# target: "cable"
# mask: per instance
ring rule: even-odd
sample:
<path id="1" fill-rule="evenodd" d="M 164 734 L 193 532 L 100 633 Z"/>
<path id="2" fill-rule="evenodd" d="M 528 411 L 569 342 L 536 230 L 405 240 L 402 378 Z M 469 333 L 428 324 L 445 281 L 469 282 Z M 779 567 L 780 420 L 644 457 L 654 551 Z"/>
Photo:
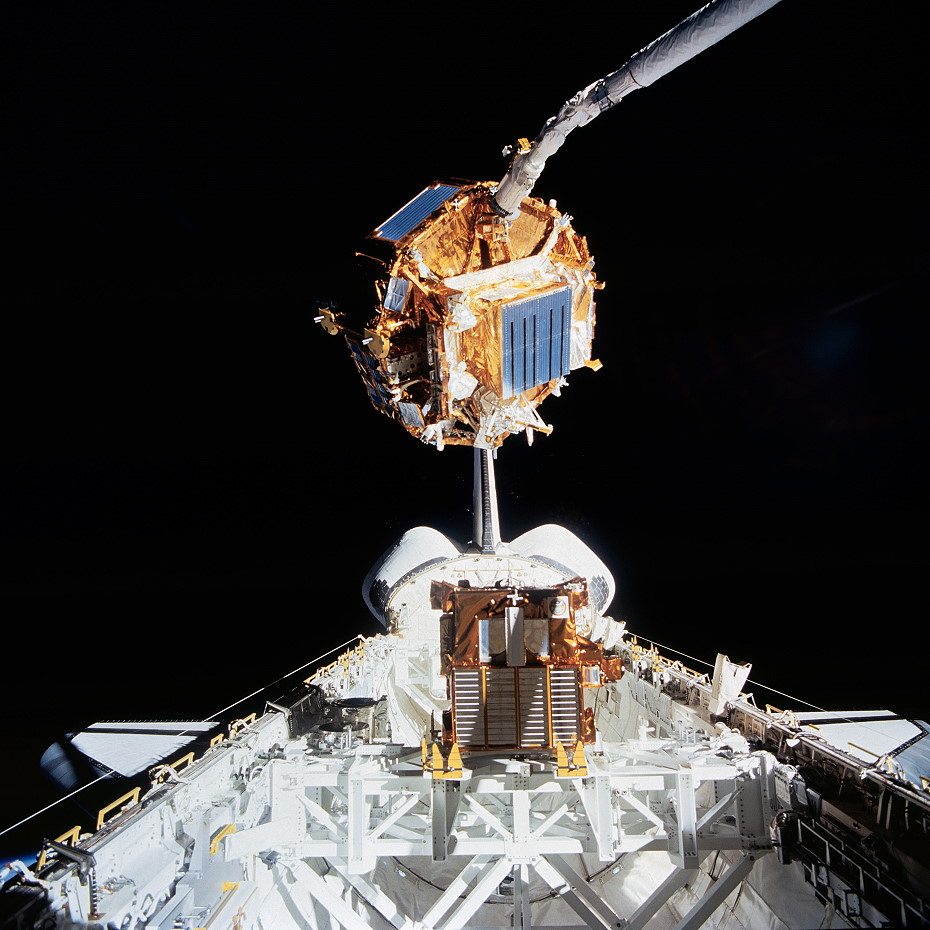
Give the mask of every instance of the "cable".
<path id="1" fill-rule="evenodd" d="M 345 648 L 354 641 L 362 639 L 362 634 L 357 634 L 344 643 L 336 647 L 283 675 L 224 708 L 212 714 L 200 722 L 208 722 L 212 720 L 225 712 L 273 686 L 275 684 L 320 661 L 333 653 Z"/>
<path id="2" fill-rule="evenodd" d="M 752 684 L 821 712 L 835 717 L 836 722 L 843 722 L 855 724 L 883 736 L 887 735 L 883 731 L 873 727 L 869 727 L 867 723 L 860 721 L 854 721 L 846 717 L 840 716 L 838 711 L 831 711 L 803 699 L 786 693 L 766 684 L 747 678 L 748 683 Z M 648 638 L 642 637 L 648 642 L 663 649 L 673 652 L 690 660 L 704 665 L 710 668 L 714 668 L 713 664 Z"/>
<path id="3" fill-rule="evenodd" d="M 363 638 L 362 634 L 358 634 L 349 640 L 294 669 L 200 721 L 202 723 L 210 722 L 225 712 L 264 691 L 281 681 L 320 661 L 333 653 L 343 649 L 355 641 Z M 113 775 L 119 775 L 111 769 L 93 780 L 6 828 L 0 830 L 0 837 L 85 790 Z M 180 737 L 192 731 L 186 730 L 176 734 Z"/>

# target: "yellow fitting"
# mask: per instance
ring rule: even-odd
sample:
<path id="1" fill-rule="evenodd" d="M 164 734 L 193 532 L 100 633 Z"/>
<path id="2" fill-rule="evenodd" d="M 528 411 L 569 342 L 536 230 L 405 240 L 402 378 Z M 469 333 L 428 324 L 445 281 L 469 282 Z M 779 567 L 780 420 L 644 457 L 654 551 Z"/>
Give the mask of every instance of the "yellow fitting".
<path id="1" fill-rule="evenodd" d="M 79 842 L 81 829 L 79 824 L 55 839 L 54 843 L 65 843 L 68 845 L 75 845 Z M 45 866 L 47 859 L 47 851 L 42 849 L 38 858 L 37 865 L 37 870 L 41 870 Z"/>
<path id="2" fill-rule="evenodd" d="M 421 754 L 423 761 L 424 769 L 431 772 L 434 779 L 448 779 L 457 780 L 462 778 L 463 770 L 461 753 L 457 743 L 453 743 L 447 760 L 443 759 L 441 749 L 437 743 L 433 743 L 428 756 L 425 737 L 421 744 Z"/>
<path id="3" fill-rule="evenodd" d="M 434 742 L 431 747 L 431 770 L 434 778 L 437 779 L 444 777 L 444 764 L 439 746 Z"/>
<path id="4" fill-rule="evenodd" d="M 235 824 L 229 824 L 224 827 L 211 839 L 210 848 L 210 854 L 215 855 L 219 850 L 220 842 L 227 836 L 236 832 L 236 828 Z"/>
<path id="5" fill-rule="evenodd" d="M 195 756 L 193 750 L 170 765 L 176 772 L 181 766 L 186 767 L 192 763 L 193 763 Z"/>
<path id="6" fill-rule="evenodd" d="M 133 804 L 137 803 L 141 792 L 141 787 L 136 787 L 110 804 L 99 811 L 96 829 L 100 830 L 105 822 L 108 814 L 116 808 L 131 800 Z"/>
<path id="7" fill-rule="evenodd" d="M 75 845 L 79 842 L 81 829 L 80 825 L 76 825 L 70 830 L 55 839 L 55 842 L 60 843 L 66 843 L 70 845 Z"/>
<path id="8" fill-rule="evenodd" d="M 229 738 L 233 739 L 240 729 L 247 727 L 251 723 L 255 721 L 256 716 L 254 712 L 245 717 L 237 719 L 231 722 L 229 726 Z"/>
<path id="9" fill-rule="evenodd" d="M 457 743 L 453 743 L 448 759 L 445 777 L 449 779 L 461 779 L 463 774 L 463 769 L 461 753 Z"/>
<path id="10" fill-rule="evenodd" d="M 331 335 L 339 333 L 340 327 L 333 312 L 328 309 L 323 309 L 320 314 L 322 318 L 320 322 L 325 332 Z"/>
<path id="11" fill-rule="evenodd" d="M 555 747 L 556 751 L 557 777 L 585 777 L 588 773 L 582 741 L 578 740 L 574 745 L 570 761 L 567 752 L 560 741 L 556 741 Z"/>
<path id="12" fill-rule="evenodd" d="M 580 739 L 576 744 L 572 759 L 573 775 L 577 777 L 587 776 L 588 772 L 582 741 Z"/>

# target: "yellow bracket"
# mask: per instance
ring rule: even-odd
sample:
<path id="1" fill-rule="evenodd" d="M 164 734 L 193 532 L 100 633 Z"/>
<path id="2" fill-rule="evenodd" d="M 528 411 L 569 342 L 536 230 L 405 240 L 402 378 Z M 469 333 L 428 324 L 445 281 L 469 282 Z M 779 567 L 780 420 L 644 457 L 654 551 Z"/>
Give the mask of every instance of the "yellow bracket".
<path id="1" fill-rule="evenodd" d="M 153 784 L 157 783 L 162 784 L 169 775 L 169 769 L 177 773 L 180 768 L 185 768 L 193 763 L 195 756 L 194 752 L 191 751 L 174 762 L 154 768 L 150 773 L 153 779 Z"/>
<path id="2" fill-rule="evenodd" d="M 428 752 L 425 737 L 421 744 L 421 756 L 425 770 L 431 772 L 433 779 L 439 779 L 460 780 L 463 776 L 463 769 L 461 753 L 457 743 L 453 743 L 447 760 L 443 759 L 439 745 L 434 742 Z"/>
<path id="3" fill-rule="evenodd" d="M 433 743 L 431 747 L 430 771 L 431 770 L 433 779 L 440 779 L 444 777 L 444 761 L 442 757 L 441 752 L 437 744 Z"/>
<path id="4" fill-rule="evenodd" d="M 187 767 L 194 761 L 195 755 L 193 750 L 170 765 L 176 771 L 181 767 Z"/>
<path id="5" fill-rule="evenodd" d="M 370 353 L 376 358 L 383 359 L 388 356 L 390 349 L 390 339 L 388 335 L 379 331 L 365 328 L 364 333 L 364 338 L 363 342 L 367 347 Z"/>
<path id="6" fill-rule="evenodd" d="M 67 843 L 70 845 L 75 845 L 79 842 L 81 829 L 79 824 L 74 827 L 54 840 L 58 843 Z"/>
<path id="7" fill-rule="evenodd" d="M 579 777 L 588 776 L 588 771 L 582 742 L 579 740 L 576 744 L 572 759 L 572 766 L 575 776 Z"/>
<path id="8" fill-rule="evenodd" d="M 584 752 L 583 744 L 580 740 L 575 743 L 571 760 L 569 760 L 568 754 L 561 742 L 557 740 L 555 745 L 556 753 L 557 777 L 586 777 L 588 773 L 586 758 Z"/>
<path id="9" fill-rule="evenodd" d="M 320 322 L 325 332 L 331 335 L 337 334 L 341 328 L 336 320 L 336 316 L 330 309 L 323 309 L 320 314 L 322 318 Z"/>
<path id="10" fill-rule="evenodd" d="M 447 762 L 447 770 L 445 776 L 448 779 L 461 779 L 463 775 L 462 757 L 457 743 L 453 743 Z"/>
<path id="11" fill-rule="evenodd" d="M 852 742 L 847 742 L 850 748 L 858 750 L 867 754 L 873 757 L 877 762 L 883 759 L 881 755 L 873 751 Z"/>
<path id="12" fill-rule="evenodd" d="M 229 728 L 228 735 L 230 739 L 234 739 L 239 730 L 245 727 L 256 720 L 256 713 L 252 713 L 245 717 L 235 720 L 230 723 Z"/>
<path id="13" fill-rule="evenodd" d="M 100 830 L 106 821 L 108 814 L 116 808 L 131 800 L 133 804 L 138 803 L 139 798 L 141 791 L 141 787 L 136 787 L 110 804 L 99 811 L 98 816 L 96 829 Z"/>
<path id="14" fill-rule="evenodd" d="M 227 836 L 236 832 L 236 824 L 229 824 L 224 827 L 211 839 L 210 848 L 210 855 L 217 855 L 221 841 Z"/>
<path id="15" fill-rule="evenodd" d="M 70 830 L 60 836 L 55 838 L 54 843 L 64 843 L 73 846 L 79 842 L 81 830 L 80 825 L 77 825 Z M 41 870 L 45 866 L 47 858 L 47 852 L 44 848 L 40 853 L 37 864 L 37 869 Z"/>

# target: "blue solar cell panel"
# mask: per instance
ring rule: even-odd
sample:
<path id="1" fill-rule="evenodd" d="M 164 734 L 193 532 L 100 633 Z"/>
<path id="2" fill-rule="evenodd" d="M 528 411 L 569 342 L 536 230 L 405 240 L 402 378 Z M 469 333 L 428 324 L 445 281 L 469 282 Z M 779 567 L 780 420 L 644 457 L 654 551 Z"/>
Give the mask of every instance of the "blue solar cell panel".
<path id="1" fill-rule="evenodd" d="M 454 185 L 439 184 L 433 187 L 427 188 L 381 225 L 374 233 L 376 237 L 396 242 L 410 232 L 461 188 Z"/>
<path id="2" fill-rule="evenodd" d="M 379 368 L 376 360 L 368 353 L 350 341 L 348 344 L 353 357 L 362 374 L 364 380 L 366 371 L 370 380 L 366 381 L 366 388 L 373 405 L 391 409 L 391 397 L 386 387 L 383 374 Z"/>
<path id="3" fill-rule="evenodd" d="M 506 304 L 502 308 L 502 349 L 503 397 L 508 398 L 568 373 L 570 366 L 571 288 L 567 287 L 540 296 Z"/>

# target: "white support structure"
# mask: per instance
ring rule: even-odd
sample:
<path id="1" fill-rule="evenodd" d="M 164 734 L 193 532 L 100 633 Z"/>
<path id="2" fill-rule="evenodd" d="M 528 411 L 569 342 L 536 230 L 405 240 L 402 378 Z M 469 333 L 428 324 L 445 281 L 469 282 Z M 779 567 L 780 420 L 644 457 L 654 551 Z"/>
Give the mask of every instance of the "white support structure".
<path id="1" fill-rule="evenodd" d="M 724 901 L 737 885 L 747 877 L 754 864 L 756 857 L 748 853 L 744 852 L 738 860 L 730 866 L 724 874 L 717 879 L 713 886 L 688 912 L 674 930 L 694 930 L 702 925 L 706 920 Z"/>
<path id="2" fill-rule="evenodd" d="M 166 790 L 102 839 L 95 851 L 103 914 L 132 914 L 130 903 L 115 908 L 126 885 L 114 890 L 110 851 L 146 823 L 145 834 L 178 837 L 195 847 L 191 862 L 200 864 L 181 880 L 211 914 L 230 909 L 229 895 L 210 891 L 225 882 L 241 897 L 243 882 L 263 899 L 262 911 L 275 916 L 256 925 L 276 928 L 318 926 L 323 913 L 347 930 L 375 926 L 448 930 L 468 926 L 512 926 L 534 927 L 533 906 L 544 902 L 548 918 L 568 927 L 577 919 L 596 930 L 621 926 L 637 930 L 662 902 L 654 896 L 631 912 L 605 884 L 590 881 L 591 867 L 650 851 L 672 868 L 661 894 L 683 885 L 710 851 L 765 851 L 771 845 L 766 824 L 773 811 L 760 809 L 767 792 L 750 790 L 769 773 L 759 754 L 722 755 L 707 745 L 652 738 L 588 750 L 588 776 L 561 778 L 547 753 L 513 759 L 486 752 L 469 757 L 460 779 L 435 778 L 416 751 L 393 744 L 364 744 L 322 752 L 288 739 L 279 713 L 271 713 L 194 765 L 191 776 Z M 721 879 L 703 907 L 690 910 L 684 926 L 697 927 L 726 886 Z M 175 907 L 154 914 L 148 925 L 165 930 L 182 925 Z M 727 886 L 741 880 L 753 864 L 749 852 L 724 876 Z M 736 799 L 750 797 L 757 808 L 734 824 L 729 813 Z M 424 873 L 442 877 L 405 895 L 403 884 Z M 132 877 L 132 859 L 125 849 L 111 860 L 125 877 Z"/>
<path id="3" fill-rule="evenodd" d="M 739 899 L 743 921 L 777 913 L 762 891 L 730 897 L 743 882 L 754 882 L 754 864 L 772 850 L 777 817 L 790 806 L 796 772 L 766 752 L 756 751 L 688 705 L 663 702 L 663 677 L 640 667 L 635 650 L 627 654 L 631 673 L 599 691 L 593 702 L 599 738 L 585 749 L 583 775 L 567 774 L 551 751 L 464 753 L 461 767 L 434 768 L 436 754 L 381 738 L 364 740 L 350 732 L 290 737 L 286 715 L 275 708 L 186 768 L 183 777 L 160 783 L 81 846 L 94 857 L 93 882 L 65 868 L 47 884 L 59 927 L 71 927 L 64 914 L 89 921 L 96 911 L 112 926 L 143 920 L 152 930 L 193 930 L 197 927 L 282 930 L 337 926 L 352 930 L 453 930 L 460 927 L 585 927 L 604 930 L 717 926 Z M 359 649 L 352 666 L 333 668 L 331 693 L 349 700 L 343 682 L 359 687 L 383 670 L 386 636 Z M 420 686 L 420 714 L 433 688 L 427 656 L 403 644 L 395 660 Z M 799 913 L 814 914 L 819 907 L 800 867 L 784 873 Z"/>
<path id="4" fill-rule="evenodd" d="M 592 928 L 596 930 L 694 929 L 702 925 L 818 925 L 824 907 L 800 863 L 784 866 L 767 854 L 782 835 L 805 849 L 817 849 L 807 822 L 795 822 L 805 787 L 795 768 L 749 746 L 748 738 L 711 714 L 724 688 L 626 639 L 618 626 L 613 647 L 626 670 L 620 679 L 578 689 L 578 712 L 593 717 L 595 741 L 566 747 L 495 751 L 438 744 L 431 735 L 450 706 L 440 658 L 440 610 L 432 605 L 432 581 L 511 589 L 516 577 L 544 588 L 561 582 L 551 563 L 500 552 L 457 557 L 398 581 L 391 633 L 365 640 L 311 679 L 319 700 L 328 702 L 330 727 L 311 722 L 293 733 L 290 711 L 279 704 L 163 783 L 81 842 L 71 861 L 60 853 L 55 869 L 41 873 L 49 919 L 61 930 L 99 919 L 103 926 L 145 926 L 147 930 L 298 930 L 339 927 L 349 930 L 454 930 L 458 928 Z M 740 702 L 746 732 L 775 725 L 778 718 Z M 592 630 L 612 630 L 610 618 L 582 617 Z M 512 640 L 523 618 L 515 608 L 505 615 Z M 514 646 L 503 651 L 501 662 L 526 658 Z M 901 892 L 901 911 L 920 908 Z M 781 823 L 799 823 L 795 833 L 779 832 Z M 731 894 L 746 882 L 753 893 Z M 733 672 L 724 684 L 731 698 Z"/>

